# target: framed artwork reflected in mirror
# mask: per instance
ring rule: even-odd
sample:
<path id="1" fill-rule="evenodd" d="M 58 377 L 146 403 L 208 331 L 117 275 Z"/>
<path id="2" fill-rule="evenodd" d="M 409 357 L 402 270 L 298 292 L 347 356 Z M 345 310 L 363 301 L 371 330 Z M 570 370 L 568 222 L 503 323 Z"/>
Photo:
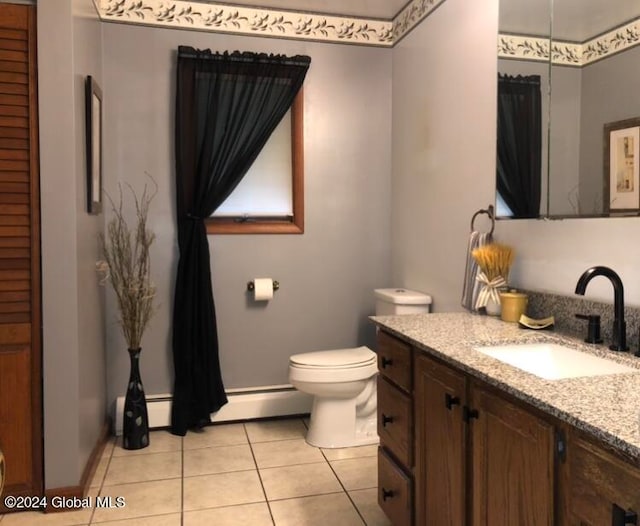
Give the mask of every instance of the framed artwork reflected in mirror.
<path id="1" fill-rule="evenodd" d="M 640 127 L 640 117 L 604 124 L 604 151 L 603 158 L 604 162 L 603 185 L 604 208 L 605 212 L 614 213 L 637 214 L 640 210 L 640 171 L 639 167 Z"/>

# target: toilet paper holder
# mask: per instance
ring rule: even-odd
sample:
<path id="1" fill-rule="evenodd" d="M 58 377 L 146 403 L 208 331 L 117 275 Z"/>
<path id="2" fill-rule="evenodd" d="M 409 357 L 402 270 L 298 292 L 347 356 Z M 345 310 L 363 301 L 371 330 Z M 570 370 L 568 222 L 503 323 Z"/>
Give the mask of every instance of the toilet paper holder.
<path id="1" fill-rule="evenodd" d="M 252 280 L 247 283 L 247 290 L 251 292 L 255 290 L 255 284 L 253 280 Z M 273 283 L 273 290 L 276 291 L 278 290 L 280 286 L 278 281 L 274 280 Z"/>

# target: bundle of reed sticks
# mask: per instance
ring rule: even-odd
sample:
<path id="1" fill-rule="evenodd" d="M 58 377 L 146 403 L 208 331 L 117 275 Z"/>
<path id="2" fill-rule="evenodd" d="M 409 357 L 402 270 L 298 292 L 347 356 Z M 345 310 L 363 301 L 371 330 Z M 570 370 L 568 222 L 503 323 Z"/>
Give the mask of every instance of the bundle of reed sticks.
<path id="1" fill-rule="evenodd" d="M 492 243 L 472 250 L 472 256 L 480 268 L 487 278 L 489 282 L 493 281 L 496 277 L 502 277 L 507 282 L 514 255 L 513 249 L 509 246 L 497 243 Z"/>

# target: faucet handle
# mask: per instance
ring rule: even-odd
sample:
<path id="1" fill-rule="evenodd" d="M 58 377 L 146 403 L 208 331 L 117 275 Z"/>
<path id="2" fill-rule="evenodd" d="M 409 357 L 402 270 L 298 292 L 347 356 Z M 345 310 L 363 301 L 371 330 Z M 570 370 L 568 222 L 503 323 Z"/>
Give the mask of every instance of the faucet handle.
<path id="1" fill-rule="evenodd" d="M 575 318 L 586 320 L 588 321 L 588 333 L 585 342 L 590 343 L 602 343 L 603 341 L 600 335 L 600 315 L 592 314 L 587 315 L 585 314 L 575 314 Z"/>

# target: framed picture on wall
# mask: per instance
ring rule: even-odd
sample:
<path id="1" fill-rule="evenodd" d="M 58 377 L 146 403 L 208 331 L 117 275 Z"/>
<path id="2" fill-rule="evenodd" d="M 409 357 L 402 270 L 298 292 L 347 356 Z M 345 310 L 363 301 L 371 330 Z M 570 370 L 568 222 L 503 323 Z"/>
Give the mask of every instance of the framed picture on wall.
<path id="1" fill-rule="evenodd" d="M 87 75 L 85 89 L 86 129 L 86 153 L 87 175 L 87 211 L 91 214 L 100 214 L 102 207 L 102 92 L 100 88 L 93 77 Z"/>
<path id="2" fill-rule="evenodd" d="M 604 129 L 604 212 L 609 213 L 640 213 L 640 118 L 634 118 L 605 124 Z"/>

